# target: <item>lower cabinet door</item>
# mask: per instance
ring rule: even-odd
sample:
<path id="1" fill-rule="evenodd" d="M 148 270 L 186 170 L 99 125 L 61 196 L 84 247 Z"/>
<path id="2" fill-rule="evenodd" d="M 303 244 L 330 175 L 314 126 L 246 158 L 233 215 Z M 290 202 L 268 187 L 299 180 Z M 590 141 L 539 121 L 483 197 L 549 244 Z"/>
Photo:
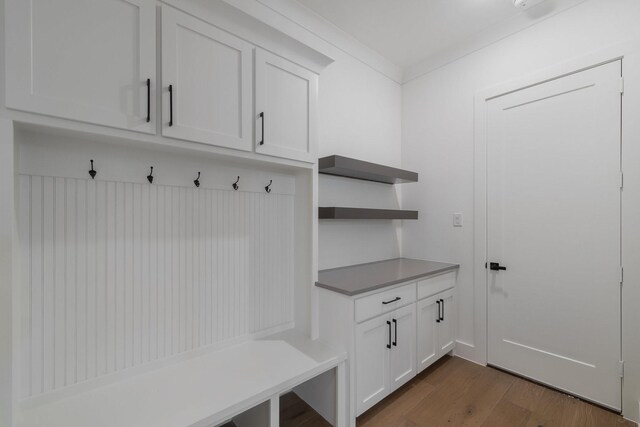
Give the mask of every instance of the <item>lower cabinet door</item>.
<path id="1" fill-rule="evenodd" d="M 440 295 L 421 300 L 417 304 L 417 371 L 420 372 L 432 364 L 438 359 L 439 353 L 438 327 L 440 323 Z"/>
<path id="2" fill-rule="evenodd" d="M 392 346 L 390 354 L 389 369 L 389 392 L 394 391 L 415 376 L 416 372 L 416 304 L 411 304 L 395 311 L 391 314 L 392 330 Z"/>
<path id="3" fill-rule="evenodd" d="M 438 344 L 439 356 L 446 354 L 454 348 L 455 326 L 455 306 L 454 289 L 441 293 L 437 297 L 441 304 L 441 320 L 438 326 Z"/>
<path id="4" fill-rule="evenodd" d="M 384 398 L 388 393 L 388 372 L 390 347 L 392 346 L 391 338 L 392 324 L 389 315 L 384 315 L 356 325 L 356 382 L 357 412 L 358 416 Z"/>

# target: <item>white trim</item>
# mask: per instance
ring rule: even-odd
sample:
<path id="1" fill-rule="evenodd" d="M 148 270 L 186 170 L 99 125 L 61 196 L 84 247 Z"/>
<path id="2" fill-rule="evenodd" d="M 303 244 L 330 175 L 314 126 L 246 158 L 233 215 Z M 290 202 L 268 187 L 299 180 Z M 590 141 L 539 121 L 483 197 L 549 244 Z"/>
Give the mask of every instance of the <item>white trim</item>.
<path id="1" fill-rule="evenodd" d="M 485 267 L 487 244 L 486 234 L 487 206 L 486 180 L 487 168 L 486 102 L 497 97 L 540 84 L 611 62 L 622 59 L 631 53 L 640 51 L 640 41 L 630 41 L 611 46 L 561 63 L 520 78 L 478 91 L 475 93 L 474 124 L 474 236 L 473 272 L 475 342 L 476 350 L 474 360 L 479 363 L 486 364 L 488 357 L 488 337 L 487 322 L 488 318 L 487 275 Z M 626 139 L 632 140 L 629 135 L 625 135 Z"/>
<path id="2" fill-rule="evenodd" d="M 403 69 L 363 44 L 350 35 L 299 3 L 289 0 L 222 0 L 234 7 L 276 28 L 283 33 L 319 50 L 318 41 L 323 45 L 328 44 L 332 48 L 337 49 L 400 85 L 403 81 Z"/>

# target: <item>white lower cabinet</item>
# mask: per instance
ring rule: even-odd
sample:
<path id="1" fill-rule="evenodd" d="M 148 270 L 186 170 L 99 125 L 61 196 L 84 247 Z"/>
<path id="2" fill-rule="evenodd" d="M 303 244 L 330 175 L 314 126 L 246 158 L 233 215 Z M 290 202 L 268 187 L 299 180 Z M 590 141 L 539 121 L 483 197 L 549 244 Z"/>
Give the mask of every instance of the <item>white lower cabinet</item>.
<path id="1" fill-rule="evenodd" d="M 421 300 L 417 302 L 417 372 L 419 373 L 454 348 L 454 289 L 449 290 Z"/>
<path id="2" fill-rule="evenodd" d="M 416 325 L 415 314 L 415 304 L 411 304 L 389 314 L 380 316 L 360 324 L 356 326 L 356 359 L 357 373 L 356 378 L 358 406 L 358 413 L 362 413 L 371 407 L 415 376 L 416 371 L 415 332 Z"/>
<path id="3" fill-rule="evenodd" d="M 410 305 L 397 310 L 391 314 L 392 331 L 393 335 L 389 366 L 389 391 L 392 392 L 403 385 L 416 375 L 416 307 L 414 303 Z"/>
<path id="4" fill-rule="evenodd" d="M 388 380 L 390 343 L 390 318 L 386 316 L 381 316 L 360 324 L 356 328 L 356 365 L 358 413 L 363 412 L 384 398 L 389 392 Z"/>
<path id="5" fill-rule="evenodd" d="M 455 345 L 455 291 L 456 271 L 449 271 L 417 282 L 402 283 L 360 295 L 350 296 L 324 289 L 319 289 L 319 326 L 320 338 L 332 347 L 349 351 L 349 415 L 348 425 L 353 426 L 356 418 L 412 379 L 421 371 L 452 350 Z"/>

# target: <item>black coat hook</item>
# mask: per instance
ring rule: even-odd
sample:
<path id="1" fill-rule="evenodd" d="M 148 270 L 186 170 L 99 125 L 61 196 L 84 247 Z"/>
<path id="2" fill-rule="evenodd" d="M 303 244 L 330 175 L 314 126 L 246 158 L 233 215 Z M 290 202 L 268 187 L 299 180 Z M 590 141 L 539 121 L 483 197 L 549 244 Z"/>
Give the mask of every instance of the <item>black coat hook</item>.
<path id="1" fill-rule="evenodd" d="M 153 176 L 153 165 L 150 169 L 150 173 L 147 177 L 148 180 L 151 185 L 153 182 L 154 177 Z"/>
<path id="2" fill-rule="evenodd" d="M 265 191 L 268 193 L 272 192 L 271 191 L 272 180 L 270 180 L 269 184 L 265 187 Z"/>
<path id="3" fill-rule="evenodd" d="M 195 186 L 198 188 L 200 187 L 200 183 L 199 179 L 201 174 L 202 173 L 198 172 L 198 176 L 197 177 L 194 181 Z"/>
<path id="4" fill-rule="evenodd" d="M 92 179 L 96 179 L 95 178 L 97 174 L 97 171 L 94 170 L 94 160 L 90 160 L 91 166 L 91 170 L 89 170 L 89 175 L 90 175 Z"/>
<path id="5" fill-rule="evenodd" d="M 239 188 L 238 181 L 239 183 L 240 177 L 241 176 L 238 176 L 236 182 L 232 184 L 233 189 L 237 191 Z"/>

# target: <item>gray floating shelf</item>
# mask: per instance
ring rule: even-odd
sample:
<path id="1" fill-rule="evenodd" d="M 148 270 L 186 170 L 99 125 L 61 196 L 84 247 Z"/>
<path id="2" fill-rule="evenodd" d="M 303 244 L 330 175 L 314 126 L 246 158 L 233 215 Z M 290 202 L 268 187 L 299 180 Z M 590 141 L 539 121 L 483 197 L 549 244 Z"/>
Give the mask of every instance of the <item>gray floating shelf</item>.
<path id="1" fill-rule="evenodd" d="M 333 207 L 319 207 L 319 219 L 361 219 L 384 220 L 418 220 L 418 211 L 408 210 L 371 209 L 367 208 Z"/>
<path id="2" fill-rule="evenodd" d="M 418 173 L 350 158 L 336 155 L 333 155 L 319 159 L 319 173 L 370 181 L 390 184 L 394 184 L 418 181 Z"/>

